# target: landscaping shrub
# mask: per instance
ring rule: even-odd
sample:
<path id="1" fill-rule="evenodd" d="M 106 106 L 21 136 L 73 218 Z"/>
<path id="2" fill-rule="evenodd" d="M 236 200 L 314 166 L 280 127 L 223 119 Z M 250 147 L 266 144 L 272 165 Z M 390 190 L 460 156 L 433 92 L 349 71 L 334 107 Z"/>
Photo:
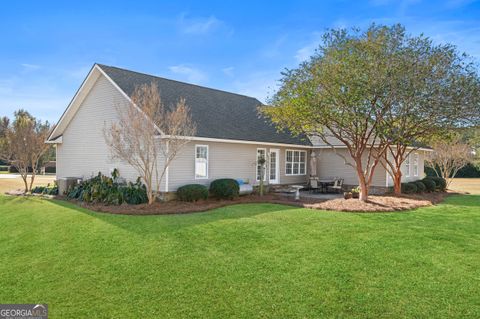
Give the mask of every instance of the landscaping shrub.
<path id="1" fill-rule="evenodd" d="M 198 184 L 188 184 L 178 188 L 176 194 L 178 199 L 182 201 L 194 202 L 199 200 L 202 199 L 207 199 L 209 194 L 208 188 L 206 186 Z"/>
<path id="2" fill-rule="evenodd" d="M 414 182 L 417 187 L 417 193 L 422 193 L 426 191 L 426 186 L 423 182 L 419 180 Z"/>
<path id="3" fill-rule="evenodd" d="M 0 166 L 0 171 L 7 171 L 8 173 L 9 169 L 9 166 L 1 165 Z"/>
<path id="4" fill-rule="evenodd" d="M 210 191 L 214 197 L 224 199 L 233 199 L 239 196 L 239 185 L 237 181 L 233 179 L 230 179 L 226 178 L 224 179 L 218 179 L 213 181 L 210 185 Z"/>
<path id="5" fill-rule="evenodd" d="M 93 203 L 103 203 L 111 205 L 119 205 L 123 203 L 134 204 L 139 204 L 146 203 L 148 200 L 145 186 L 141 182 L 139 177 L 135 183 L 121 184 L 115 181 L 119 180 L 118 175 L 118 170 L 114 170 L 111 177 L 105 176 L 100 173 L 96 176 L 81 183 L 75 186 L 67 192 L 67 197 L 71 199 L 75 199 L 86 202 Z"/>
<path id="6" fill-rule="evenodd" d="M 429 178 L 425 178 L 421 181 L 425 184 L 427 192 L 434 192 L 436 189 L 436 185 L 435 181 L 430 178 L 432 177 L 427 177 Z"/>
<path id="7" fill-rule="evenodd" d="M 55 186 L 50 186 L 50 184 L 46 185 L 48 186 L 37 186 L 33 188 L 31 192 L 34 194 L 54 195 L 58 195 L 58 188 L 56 184 L 53 185 Z"/>
<path id="8" fill-rule="evenodd" d="M 402 183 L 401 185 L 401 189 L 402 193 L 408 194 L 412 194 L 417 192 L 417 185 L 414 183 L 411 182 L 407 183 Z"/>
<path id="9" fill-rule="evenodd" d="M 436 190 L 441 191 L 445 191 L 447 186 L 447 182 L 444 178 L 434 176 L 436 177 L 428 177 L 428 179 L 430 179 L 434 181 L 436 185 Z"/>

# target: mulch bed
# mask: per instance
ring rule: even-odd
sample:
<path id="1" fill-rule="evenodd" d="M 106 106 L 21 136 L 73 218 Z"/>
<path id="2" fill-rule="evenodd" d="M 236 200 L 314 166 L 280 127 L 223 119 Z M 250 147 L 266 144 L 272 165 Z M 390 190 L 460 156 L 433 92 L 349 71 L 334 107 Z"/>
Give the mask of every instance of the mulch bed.
<path id="1" fill-rule="evenodd" d="M 364 202 L 354 199 L 346 200 L 342 198 L 334 199 L 312 204 L 304 204 L 303 206 L 307 208 L 326 210 L 330 210 L 348 212 L 385 212 L 402 211 L 422 207 L 434 205 L 444 200 L 445 197 L 452 193 L 426 193 L 421 195 L 404 195 L 400 196 L 388 195 L 384 195 L 378 196 L 374 195 L 370 195 L 368 201 Z"/>
<path id="2" fill-rule="evenodd" d="M 314 209 L 329 210 L 351 212 L 384 212 L 401 211 L 421 207 L 433 205 L 442 201 L 442 200 L 451 193 L 427 193 L 422 195 L 384 196 L 379 196 L 371 195 L 368 202 L 362 202 L 356 199 L 352 199 L 346 200 L 342 198 L 320 201 L 317 199 L 305 198 L 299 201 L 295 201 L 292 197 L 283 196 L 280 194 L 269 194 L 262 197 L 255 195 L 243 196 L 233 200 L 219 200 L 211 199 L 200 201 L 193 203 L 177 201 L 159 202 L 149 205 L 144 204 L 140 205 L 125 205 L 115 206 L 100 204 L 90 204 L 76 201 L 72 201 L 80 206 L 94 211 L 106 213 L 130 215 L 155 215 L 180 214 L 202 212 L 217 208 L 238 204 L 255 203 L 268 203 L 281 204 Z"/>

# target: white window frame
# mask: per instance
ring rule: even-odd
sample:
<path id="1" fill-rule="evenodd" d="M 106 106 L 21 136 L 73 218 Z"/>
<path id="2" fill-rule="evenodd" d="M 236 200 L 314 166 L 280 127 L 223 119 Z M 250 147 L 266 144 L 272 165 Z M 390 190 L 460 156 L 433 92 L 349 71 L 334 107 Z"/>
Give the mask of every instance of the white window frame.
<path id="1" fill-rule="evenodd" d="M 285 154 L 285 175 L 288 176 L 305 176 L 307 172 L 307 154 L 305 150 L 286 149 Z M 300 173 L 300 163 L 302 163 L 300 160 L 300 153 L 304 153 L 304 173 Z M 292 166 L 291 172 L 289 175 L 287 172 L 287 164 L 291 162 Z M 294 172 L 294 168 L 293 170 L 294 163 L 298 163 L 299 164 L 298 168 L 298 172 L 296 175 Z M 292 161 L 290 162 L 287 161 L 287 156 L 288 152 L 292 152 Z M 299 161 L 297 162 L 294 161 L 295 155 L 294 157 L 295 152 L 299 152 Z"/>
<path id="2" fill-rule="evenodd" d="M 410 161 L 411 154 L 410 154 L 406 157 L 405 164 L 405 177 L 410 177 L 411 162 Z"/>
<path id="3" fill-rule="evenodd" d="M 265 164 L 264 176 L 263 180 L 264 182 L 268 181 L 267 178 L 270 175 L 267 175 L 269 165 L 268 164 L 267 152 L 267 148 L 257 148 L 256 151 L 256 158 L 255 163 L 256 163 L 255 167 L 256 181 L 258 182 L 260 181 L 258 171 L 258 152 L 259 150 L 263 150 L 264 151 L 265 161 L 266 161 Z"/>
<path id="4" fill-rule="evenodd" d="M 419 155 L 416 151 L 413 155 L 413 176 L 419 176 Z"/>
<path id="5" fill-rule="evenodd" d="M 207 179 L 209 178 L 209 147 L 210 146 L 201 144 L 197 144 L 195 145 L 194 162 L 194 172 L 195 178 L 196 180 Z M 197 176 L 197 148 L 199 148 L 200 147 L 205 147 L 207 151 L 206 154 L 206 176 Z"/>

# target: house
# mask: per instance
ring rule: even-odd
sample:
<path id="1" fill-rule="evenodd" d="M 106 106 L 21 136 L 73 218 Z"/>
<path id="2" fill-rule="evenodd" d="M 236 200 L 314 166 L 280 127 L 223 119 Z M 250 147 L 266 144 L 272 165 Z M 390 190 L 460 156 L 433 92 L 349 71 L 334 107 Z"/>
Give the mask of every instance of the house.
<path id="1" fill-rule="evenodd" d="M 262 104 L 255 98 L 176 81 L 105 65 L 95 64 L 63 114 L 46 142 L 56 144 L 57 152 L 57 178 L 71 177 L 88 178 L 100 172 L 108 175 L 114 168 L 118 168 L 121 175 L 128 180 L 136 180 L 138 174 L 133 168 L 125 163 L 112 160 L 108 146 L 105 141 L 103 132 L 108 122 L 115 121 L 117 114 L 116 106 L 127 103 L 136 86 L 155 82 L 158 86 L 162 101 L 166 105 L 174 104 L 183 97 L 191 110 L 191 116 L 197 127 L 197 132 L 170 165 L 159 189 L 163 192 L 172 192 L 182 185 L 193 183 L 208 184 L 215 179 L 228 177 L 248 180 L 255 185 L 260 179 L 257 159 L 260 154 L 268 159 L 265 179 L 267 184 L 305 184 L 310 174 L 310 160 L 313 155 L 316 159 L 316 175 L 320 177 L 335 176 L 343 179 L 346 185 L 354 186 L 358 185 L 356 174 L 336 153 L 347 154 L 345 148 L 340 144 L 336 146 L 336 152 L 322 142 L 311 139 L 294 136 L 286 132 L 280 132 L 266 119 L 258 115 L 257 107 Z M 424 166 L 424 150 L 419 150 L 412 154 L 404 169 L 404 180 L 408 181 L 422 178 Z M 373 189 L 378 192 L 393 184 L 384 168 L 378 165 L 373 182 Z"/>

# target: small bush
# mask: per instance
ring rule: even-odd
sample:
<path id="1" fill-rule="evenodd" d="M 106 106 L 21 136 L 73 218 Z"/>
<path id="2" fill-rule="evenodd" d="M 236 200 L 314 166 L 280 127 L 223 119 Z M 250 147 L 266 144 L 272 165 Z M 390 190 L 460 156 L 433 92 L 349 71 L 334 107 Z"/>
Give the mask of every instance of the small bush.
<path id="1" fill-rule="evenodd" d="M 58 188 L 56 184 L 53 185 L 55 186 L 50 186 L 50 184 L 46 185 L 48 186 L 37 186 L 33 188 L 31 192 L 34 194 L 54 195 L 58 195 Z"/>
<path id="2" fill-rule="evenodd" d="M 0 166 L 0 171 L 4 171 L 8 172 L 9 170 L 9 166 L 1 165 Z"/>
<path id="3" fill-rule="evenodd" d="M 422 180 L 426 187 L 426 191 L 430 192 L 434 192 L 436 189 L 436 182 L 429 177 Z"/>
<path id="4" fill-rule="evenodd" d="M 447 186 L 447 182 L 444 178 L 440 177 L 428 177 L 428 179 L 430 179 L 434 181 L 436 185 L 436 189 L 439 191 L 445 191 Z"/>
<path id="5" fill-rule="evenodd" d="M 188 184 L 178 188 L 176 194 L 178 199 L 182 201 L 193 202 L 203 199 L 207 199 L 209 194 L 208 188 L 206 186 L 198 184 Z"/>
<path id="6" fill-rule="evenodd" d="M 423 182 L 419 180 L 414 182 L 417 187 L 417 193 L 422 193 L 426 191 L 426 186 Z"/>
<path id="7" fill-rule="evenodd" d="M 230 179 L 226 178 L 224 179 L 218 179 L 213 181 L 210 185 L 210 191 L 214 197 L 224 199 L 233 199 L 239 196 L 239 185 L 237 181 L 233 179 Z"/>
<path id="8" fill-rule="evenodd" d="M 44 192 L 42 191 L 44 191 L 46 187 L 42 186 L 37 186 L 33 188 L 31 192 L 35 194 L 40 194 Z"/>
<path id="9" fill-rule="evenodd" d="M 402 183 L 401 185 L 401 189 L 402 193 L 408 194 L 412 194 L 417 192 L 417 185 L 414 183 L 411 182 L 407 183 Z"/>

